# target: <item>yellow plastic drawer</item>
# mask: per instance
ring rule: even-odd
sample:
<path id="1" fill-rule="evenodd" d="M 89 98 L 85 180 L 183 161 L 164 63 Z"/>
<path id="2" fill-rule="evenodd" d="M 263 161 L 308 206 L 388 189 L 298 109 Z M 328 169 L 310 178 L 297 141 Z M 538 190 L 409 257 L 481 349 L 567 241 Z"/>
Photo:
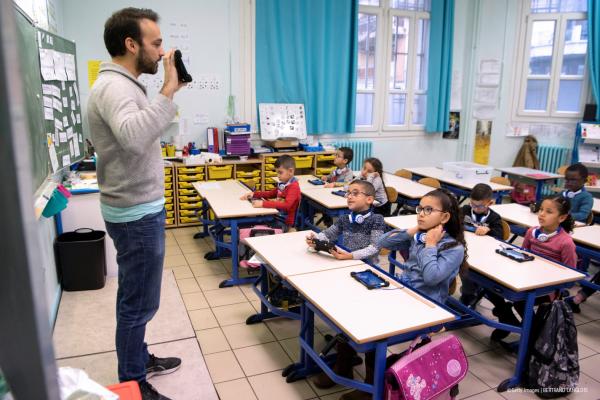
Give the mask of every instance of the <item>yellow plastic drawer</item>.
<path id="1" fill-rule="evenodd" d="M 239 181 L 246 184 L 256 184 L 260 182 L 261 178 L 260 177 L 256 177 L 254 178 L 239 178 L 238 181 Z"/>
<path id="2" fill-rule="evenodd" d="M 172 172 L 172 168 L 168 167 L 165 167 L 164 170 L 164 174 L 166 175 L 170 175 Z"/>
<path id="3" fill-rule="evenodd" d="M 167 183 L 172 181 L 172 175 L 165 175 L 164 180 Z"/>
<path id="4" fill-rule="evenodd" d="M 228 179 L 232 177 L 233 167 L 233 165 L 225 165 L 223 166 L 208 166 L 208 179 Z"/>
<path id="5" fill-rule="evenodd" d="M 181 189 L 193 189 L 193 186 L 191 182 L 183 182 L 179 181 L 178 183 L 178 187 Z"/>
<path id="6" fill-rule="evenodd" d="M 165 197 L 165 204 L 172 204 L 173 202 L 173 197 Z"/>
<path id="7" fill-rule="evenodd" d="M 174 204 L 170 203 L 172 204 L 165 204 L 165 206 L 164 206 L 167 211 L 169 211 L 173 210 L 174 206 Z"/>
<path id="8" fill-rule="evenodd" d="M 174 218 L 174 211 L 167 211 L 166 214 L 166 218 Z"/>
<path id="9" fill-rule="evenodd" d="M 265 183 L 264 188 L 265 191 L 274 189 L 275 187 L 275 185 L 273 184 L 266 184 Z"/>
<path id="10" fill-rule="evenodd" d="M 265 163 L 275 163 L 277 161 L 278 157 L 266 157 L 265 159 Z"/>
<path id="11" fill-rule="evenodd" d="M 319 168 L 316 169 L 316 175 L 319 176 L 328 175 L 336 168 L 334 165 L 333 167 L 329 167 Z"/>
<path id="12" fill-rule="evenodd" d="M 180 203 L 183 202 L 198 202 L 202 200 L 202 197 L 196 194 L 195 196 L 179 196 L 179 199 Z"/>
<path id="13" fill-rule="evenodd" d="M 199 222 L 199 218 L 197 217 L 180 217 L 179 219 L 180 223 L 195 223 Z"/>
<path id="14" fill-rule="evenodd" d="M 165 190 L 164 195 L 166 197 L 171 197 L 173 194 L 173 190 Z"/>
<path id="15" fill-rule="evenodd" d="M 273 171 L 265 171 L 265 177 L 275 177 L 277 176 L 277 172 Z"/>
<path id="16" fill-rule="evenodd" d="M 192 174 L 203 173 L 204 171 L 204 166 L 197 166 L 195 167 L 178 167 L 177 172 L 178 170 L 178 174 Z"/>
<path id="17" fill-rule="evenodd" d="M 180 210 L 179 212 L 179 216 L 182 217 L 196 217 L 196 210 Z"/>
<path id="18" fill-rule="evenodd" d="M 202 203 L 200 200 L 199 202 L 185 203 L 180 202 L 179 204 L 179 208 L 182 209 L 198 209 L 202 207 Z"/>
<path id="19" fill-rule="evenodd" d="M 265 171 L 275 171 L 275 167 L 274 164 L 266 164 L 264 165 Z"/>
<path id="20" fill-rule="evenodd" d="M 271 178 L 265 178 L 265 182 L 263 183 L 268 184 L 277 184 L 277 181 L 275 179 Z"/>
<path id="21" fill-rule="evenodd" d="M 295 161 L 297 170 L 298 169 L 305 168 L 311 168 L 312 166 L 313 160 L 313 156 L 308 155 L 310 156 L 295 156 L 293 157 Z"/>
<path id="22" fill-rule="evenodd" d="M 186 181 L 191 182 L 200 181 L 204 180 L 204 173 L 198 173 L 196 174 L 182 174 L 178 175 L 178 179 L 181 183 L 181 181 Z"/>
<path id="23" fill-rule="evenodd" d="M 174 218 L 166 218 L 165 220 L 165 224 L 168 225 L 173 225 L 174 223 Z"/>
<path id="24" fill-rule="evenodd" d="M 253 171 L 237 171 L 236 173 L 236 177 L 239 178 L 249 178 L 258 177 L 260 174 L 260 170 L 255 170 Z"/>
<path id="25" fill-rule="evenodd" d="M 173 183 L 171 182 L 167 183 L 165 183 L 165 189 L 168 190 L 172 189 Z"/>
<path id="26" fill-rule="evenodd" d="M 335 154 L 331 154 L 325 155 L 327 154 L 320 154 L 322 155 L 317 155 L 317 161 L 333 161 L 335 158 Z"/>
<path id="27" fill-rule="evenodd" d="M 193 189 L 179 189 L 178 192 L 179 196 L 194 196 L 198 195 L 197 191 L 196 190 L 192 188 Z"/>

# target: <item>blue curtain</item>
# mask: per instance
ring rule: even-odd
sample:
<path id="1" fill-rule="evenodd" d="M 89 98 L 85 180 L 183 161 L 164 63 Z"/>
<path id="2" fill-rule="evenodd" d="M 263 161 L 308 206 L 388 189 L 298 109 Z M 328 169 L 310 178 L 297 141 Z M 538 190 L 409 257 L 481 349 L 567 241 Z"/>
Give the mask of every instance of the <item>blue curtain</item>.
<path id="1" fill-rule="evenodd" d="M 596 121 L 600 121 L 600 3 L 596 0 L 588 0 L 588 61 L 590 72 L 591 84 L 596 102 L 598 106 L 596 112 Z"/>
<path id="2" fill-rule="evenodd" d="M 257 103 L 304 103 L 307 115 L 307 132 L 311 134 L 328 133 L 354 133 L 355 119 L 355 97 L 357 65 L 358 0 L 256 0 L 256 91 Z"/>
<path id="3" fill-rule="evenodd" d="M 451 88 L 452 68 L 453 25 L 454 21 L 454 0 L 434 0 L 431 5 L 428 81 L 426 122 L 425 124 L 426 132 L 443 132 L 449 129 L 449 119 Z"/>

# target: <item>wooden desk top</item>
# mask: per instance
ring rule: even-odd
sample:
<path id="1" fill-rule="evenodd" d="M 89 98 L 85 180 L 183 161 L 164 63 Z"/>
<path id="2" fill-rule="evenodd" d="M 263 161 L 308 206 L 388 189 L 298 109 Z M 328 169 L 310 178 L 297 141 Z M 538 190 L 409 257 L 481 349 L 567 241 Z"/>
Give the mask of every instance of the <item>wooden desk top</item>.
<path id="1" fill-rule="evenodd" d="M 357 343 L 365 343 L 420 329 L 454 320 L 455 316 L 449 312 L 373 269 L 365 265 L 355 266 L 289 277 L 288 281 L 307 299 L 337 325 L 343 331 Z M 391 282 L 388 288 L 369 290 L 349 274 L 353 271 L 363 271 L 368 268 Z"/>
<path id="2" fill-rule="evenodd" d="M 492 205 L 490 208 L 499 214 L 502 218 L 508 222 L 519 225 L 527 227 L 527 228 L 539 225 L 537 214 L 532 213 L 529 208 L 529 207 L 515 203 L 505 204 Z"/>
<path id="3" fill-rule="evenodd" d="M 315 185 L 308 182 L 310 180 L 319 179 L 319 178 L 313 175 L 296 175 L 295 177 L 297 180 L 299 184 L 302 193 L 306 190 L 319 189 L 327 189 L 322 185 Z M 274 181 L 280 182 L 279 181 L 278 177 L 273 177 Z"/>
<path id="4" fill-rule="evenodd" d="M 523 291 L 546 286 L 583 279 L 584 275 L 570 269 L 537 256 L 530 262 L 519 263 L 495 252 L 501 245 L 510 246 L 489 236 L 478 236 L 470 232 L 465 232 L 465 237 L 467 242 L 468 262 L 472 269 L 516 291 Z M 411 215 L 385 218 L 386 223 L 395 228 L 407 229 L 416 225 L 416 215 Z"/>
<path id="5" fill-rule="evenodd" d="M 592 210 L 594 213 L 600 213 L 600 199 L 596 198 L 594 198 L 593 201 L 594 201 L 593 205 Z"/>
<path id="6" fill-rule="evenodd" d="M 574 230 L 572 236 L 575 242 L 595 248 L 600 250 L 600 225 L 597 224 L 595 225 L 580 227 Z"/>
<path id="7" fill-rule="evenodd" d="M 241 217 L 248 217 L 279 214 L 276 209 L 268 208 L 254 208 L 251 203 L 245 200 L 239 200 L 244 193 L 248 193 L 249 189 L 235 180 L 223 180 L 225 181 L 207 182 L 194 182 L 193 187 L 209 203 L 217 218 L 222 219 Z"/>
<path id="8" fill-rule="evenodd" d="M 474 182 L 456 178 L 454 174 L 436 167 L 413 167 L 405 169 L 417 175 L 438 179 L 441 182 L 462 188 L 472 190 L 475 185 L 481 182 Z M 509 191 L 514 188 L 511 186 L 502 185 L 491 182 L 485 182 L 491 187 L 493 191 Z"/>
<path id="9" fill-rule="evenodd" d="M 512 175 L 519 176 L 534 180 L 552 180 L 561 178 L 565 177 L 562 175 L 548 172 L 530 168 L 522 167 L 503 167 L 501 168 L 495 168 L 496 170 Z"/>
<path id="10" fill-rule="evenodd" d="M 384 172 L 383 177 L 386 186 L 394 188 L 401 196 L 406 197 L 412 199 L 419 199 L 423 197 L 428 193 L 434 189 L 429 186 L 423 185 L 409 179 L 403 178 L 390 173 Z"/>
<path id="11" fill-rule="evenodd" d="M 325 207 L 329 209 L 342 209 L 347 208 L 347 198 L 333 194 L 332 192 L 336 190 L 341 190 L 344 188 L 313 188 L 302 190 L 302 195 L 309 198 Z"/>
<path id="12" fill-rule="evenodd" d="M 264 259 L 282 278 L 286 279 L 290 276 L 338 268 L 342 268 L 355 265 L 367 265 L 359 260 L 338 260 L 329 254 L 326 254 L 322 252 L 316 253 L 309 250 L 304 238 L 312 231 L 299 231 L 282 234 L 267 236 L 260 236 L 246 239 L 246 244 L 250 247 Z"/>

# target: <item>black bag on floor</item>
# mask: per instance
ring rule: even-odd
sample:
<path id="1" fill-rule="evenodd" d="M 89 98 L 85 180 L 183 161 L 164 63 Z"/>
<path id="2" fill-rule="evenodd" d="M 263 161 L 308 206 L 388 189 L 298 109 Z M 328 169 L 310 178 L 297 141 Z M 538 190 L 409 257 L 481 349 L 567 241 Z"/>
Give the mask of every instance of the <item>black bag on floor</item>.
<path id="1" fill-rule="evenodd" d="M 533 322 L 529 350 L 529 359 L 524 381 L 528 388 L 534 389 L 539 398 L 556 398 L 565 396 L 577 387 L 579 374 L 577 331 L 571 310 L 562 300 L 557 300 L 551 303 L 543 303 L 538 309 Z"/>

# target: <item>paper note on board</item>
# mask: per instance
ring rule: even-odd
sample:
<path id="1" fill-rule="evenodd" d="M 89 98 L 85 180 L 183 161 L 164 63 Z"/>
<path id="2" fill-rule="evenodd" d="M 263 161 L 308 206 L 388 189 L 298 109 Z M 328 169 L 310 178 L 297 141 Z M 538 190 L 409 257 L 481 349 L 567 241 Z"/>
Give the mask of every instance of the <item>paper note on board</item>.
<path id="1" fill-rule="evenodd" d="M 55 80 L 56 76 L 54 66 L 54 56 L 53 58 L 54 51 L 50 49 L 46 49 L 40 48 L 39 51 L 40 65 L 42 78 L 46 81 Z"/>
<path id="2" fill-rule="evenodd" d="M 68 155 L 63 155 L 62 159 L 62 163 L 63 167 L 69 166 L 70 164 L 70 155 L 66 154 Z"/>
<path id="3" fill-rule="evenodd" d="M 67 79 L 65 80 L 72 81 L 76 80 L 76 72 L 75 59 L 73 54 L 64 54 L 64 63 Z"/>
<path id="4" fill-rule="evenodd" d="M 53 113 L 54 111 L 52 107 L 44 107 L 44 116 L 45 120 L 50 120 L 50 121 L 54 120 L 54 115 Z"/>
<path id="5" fill-rule="evenodd" d="M 62 81 L 67 81 L 67 74 L 65 68 L 65 55 L 67 54 L 57 51 L 52 52 L 54 63 L 55 79 Z"/>

